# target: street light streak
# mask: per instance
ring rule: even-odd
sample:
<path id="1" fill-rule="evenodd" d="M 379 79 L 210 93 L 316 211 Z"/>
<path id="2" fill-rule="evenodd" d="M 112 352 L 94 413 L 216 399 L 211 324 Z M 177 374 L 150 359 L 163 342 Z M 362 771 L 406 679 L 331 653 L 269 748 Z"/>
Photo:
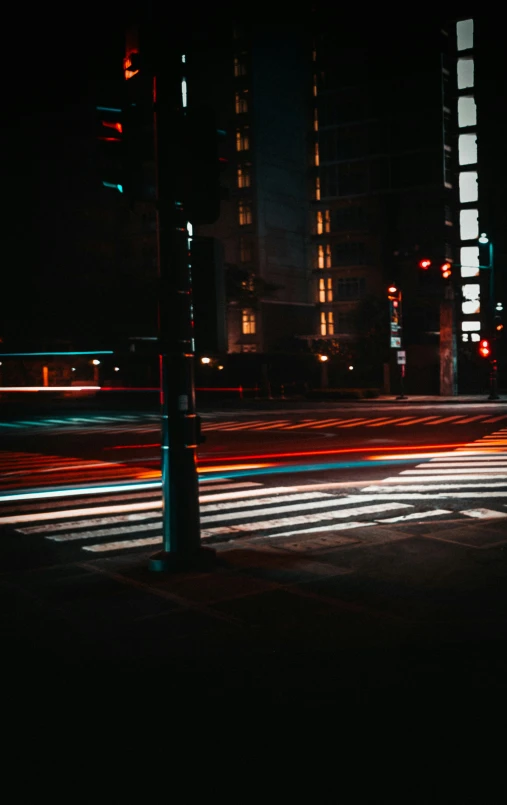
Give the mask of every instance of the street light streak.
<path id="1" fill-rule="evenodd" d="M 352 454 L 357 453 L 401 451 L 405 450 L 409 451 L 414 449 L 414 444 L 406 447 L 400 446 L 392 446 L 358 447 L 309 451 L 280 452 L 276 453 L 254 454 L 236 456 L 204 457 L 200 461 L 212 462 L 240 460 L 244 461 L 248 460 L 297 457 L 327 455 Z M 467 446 L 467 443 L 459 442 L 460 443 L 420 445 L 416 446 L 418 450 L 434 450 L 440 448 L 447 449 Z M 377 460 L 377 457 L 373 456 L 369 460 Z M 378 459 L 383 461 L 384 457 L 379 456 Z M 433 453 L 433 455 L 440 455 L 440 453 Z M 400 458 L 405 456 L 400 453 Z"/>

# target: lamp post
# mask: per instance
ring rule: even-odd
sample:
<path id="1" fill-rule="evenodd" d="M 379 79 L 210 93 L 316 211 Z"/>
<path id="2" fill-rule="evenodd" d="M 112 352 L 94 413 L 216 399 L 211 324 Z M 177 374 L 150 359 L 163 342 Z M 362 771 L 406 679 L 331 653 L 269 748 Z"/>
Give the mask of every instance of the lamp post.
<path id="1" fill-rule="evenodd" d="M 324 389 L 328 387 L 328 362 L 329 358 L 328 355 L 323 354 L 319 354 L 318 358 L 321 364 L 321 388 Z"/>
<path id="2" fill-rule="evenodd" d="M 489 297 L 488 301 L 489 309 L 488 314 L 489 324 L 489 328 L 491 332 L 491 339 L 494 344 L 490 361 L 489 390 L 488 400 L 499 400 L 498 389 L 498 366 L 496 354 L 497 353 L 495 333 L 493 333 L 495 312 L 495 294 L 494 271 L 494 249 L 492 241 L 489 239 L 486 233 L 481 233 L 478 242 L 483 245 L 488 245 L 489 249 L 489 260 L 488 265 L 481 265 L 479 270 L 485 270 L 489 271 Z"/>

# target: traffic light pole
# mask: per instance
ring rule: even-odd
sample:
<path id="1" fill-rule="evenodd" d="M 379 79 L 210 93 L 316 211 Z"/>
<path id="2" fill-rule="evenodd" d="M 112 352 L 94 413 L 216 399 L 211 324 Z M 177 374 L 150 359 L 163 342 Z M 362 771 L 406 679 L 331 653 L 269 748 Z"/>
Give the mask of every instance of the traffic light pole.
<path id="1" fill-rule="evenodd" d="M 151 557 L 149 566 L 152 571 L 172 571 L 209 565 L 215 559 L 215 551 L 201 547 L 197 463 L 197 448 L 199 428 L 195 405 L 194 350 L 192 323 L 192 296 L 187 219 L 179 194 L 179 184 L 175 177 L 179 159 L 175 119 L 182 114 L 181 76 L 177 66 L 173 63 L 173 69 L 157 70 L 153 85 L 156 173 L 157 177 L 157 223 L 158 245 L 161 436 L 161 452 L 163 519 L 163 549 Z"/>

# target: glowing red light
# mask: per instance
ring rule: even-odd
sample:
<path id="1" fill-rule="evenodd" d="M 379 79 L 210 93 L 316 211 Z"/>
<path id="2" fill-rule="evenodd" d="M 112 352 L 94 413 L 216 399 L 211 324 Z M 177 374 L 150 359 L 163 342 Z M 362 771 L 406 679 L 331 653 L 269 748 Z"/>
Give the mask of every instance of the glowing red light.
<path id="1" fill-rule="evenodd" d="M 423 259 L 419 261 L 419 267 L 422 269 L 428 269 L 431 265 L 431 261 L 428 259 Z"/>
<path id="2" fill-rule="evenodd" d="M 451 263 L 447 262 L 446 262 L 441 265 L 441 270 L 443 278 L 447 278 L 451 276 L 451 267 L 452 269 Z"/>
<path id="3" fill-rule="evenodd" d="M 489 357 L 491 352 L 489 344 L 490 343 L 486 340 L 481 340 L 480 342 L 479 351 L 480 355 L 485 358 Z"/>

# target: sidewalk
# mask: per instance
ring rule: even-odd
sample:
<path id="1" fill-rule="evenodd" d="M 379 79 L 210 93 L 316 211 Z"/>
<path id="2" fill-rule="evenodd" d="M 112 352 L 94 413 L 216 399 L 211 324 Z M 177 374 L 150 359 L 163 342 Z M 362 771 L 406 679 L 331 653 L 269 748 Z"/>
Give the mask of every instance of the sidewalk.
<path id="1" fill-rule="evenodd" d="M 166 689 L 226 701 L 235 693 L 313 705 L 343 700 L 344 691 L 364 697 L 376 692 L 405 691 L 443 694 L 450 684 L 455 694 L 505 690 L 507 683 L 507 518 L 480 521 L 382 525 L 275 540 L 249 539 L 217 545 L 217 566 L 208 573 L 154 574 L 147 569 L 149 554 L 124 555 L 54 566 L 50 546 L 37 555 L 21 553 L 20 542 L 5 534 L 0 591 L 2 599 L 2 646 L 13 682 L 28 669 L 36 680 L 86 678 L 88 687 L 96 682 L 147 684 L 162 673 Z"/>

